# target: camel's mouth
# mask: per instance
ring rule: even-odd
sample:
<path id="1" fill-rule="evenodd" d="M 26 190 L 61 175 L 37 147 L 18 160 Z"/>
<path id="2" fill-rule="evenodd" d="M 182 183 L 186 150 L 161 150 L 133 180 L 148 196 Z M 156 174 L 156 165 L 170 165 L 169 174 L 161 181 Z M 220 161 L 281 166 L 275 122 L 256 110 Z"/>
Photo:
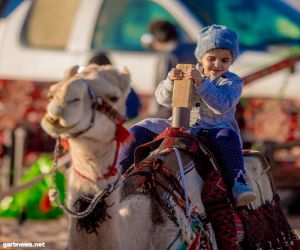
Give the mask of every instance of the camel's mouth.
<path id="1" fill-rule="evenodd" d="M 53 133 L 58 135 L 66 132 L 73 128 L 77 125 L 77 123 L 73 125 L 67 126 L 62 126 L 59 121 L 58 119 L 53 118 L 50 116 L 45 116 L 42 120 L 41 124 L 44 129 L 52 134 L 54 134 Z"/>
<path id="2" fill-rule="evenodd" d="M 53 126 L 59 129 L 63 129 L 64 127 L 59 123 L 59 119 L 56 119 L 50 116 L 46 116 L 45 118 L 46 122 L 47 122 Z"/>

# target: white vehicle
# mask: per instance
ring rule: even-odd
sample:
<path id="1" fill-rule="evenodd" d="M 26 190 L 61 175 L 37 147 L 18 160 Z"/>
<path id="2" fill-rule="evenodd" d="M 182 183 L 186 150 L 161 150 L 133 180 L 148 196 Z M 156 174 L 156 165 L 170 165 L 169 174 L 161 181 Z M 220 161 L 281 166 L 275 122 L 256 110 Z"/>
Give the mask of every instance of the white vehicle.
<path id="1" fill-rule="evenodd" d="M 197 34 L 203 26 L 214 23 L 227 25 L 237 31 L 240 38 L 241 56 L 235 64 L 233 70 L 242 76 L 276 61 L 287 55 L 289 47 L 300 42 L 300 13 L 280 0 L 216 0 L 212 1 L 202 0 L 62 0 L 58 1 L 48 0 L 12 0 L 1 2 L 11 3 L 15 2 L 15 9 L 10 15 L 0 20 L 0 79 L 9 81 L 18 80 L 44 82 L 53 82 L 61 79 L 65 69 L 71 65 L 78 64 L 84 66 L 91 57 L 98 51 L 106 51 L 114 65 L 120 68 L 127 66 L 132 74 L 132 84 L 137 93 L 142 96 L 145 105 L 151 98 L 159 79 L 166 73 L 166 65 L 162 64 L 165 55 L 144 49 L 140 41 L 141 36 L 147 32 L 148 24 L 154 19 L 161 18 L 166 19 L 176 24 L 183 39 L 188 43 L 195 43 Z M 271 82 L 280 81 L 282 74 L 272 76 Z M 300 74 L 294 74 L 292 81 L 299 83 Z M 263 79 L 258 82 L 262 83 L 269 79 Z"/>

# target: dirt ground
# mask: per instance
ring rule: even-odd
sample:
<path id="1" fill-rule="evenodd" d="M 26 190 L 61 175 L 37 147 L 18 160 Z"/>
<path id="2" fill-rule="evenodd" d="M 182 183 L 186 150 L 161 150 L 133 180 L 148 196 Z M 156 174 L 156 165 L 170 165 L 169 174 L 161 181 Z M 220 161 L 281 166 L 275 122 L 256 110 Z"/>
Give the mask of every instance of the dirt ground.
<path id="1" fill-rule="evenodd" d="M 27 221 L 21 226 L 18 225 L 16 220 L 0 219 L 0 249 L 26 249 L 24 248 L 4 248 L 2 243 L 7 242 L 32 242 L 45 243 L 45 247 L 37 248 L 30 248 L 33 249 L 62 250 L 65 248 L 67 240 L 67 218 L 61 218 L 56 220 L 42 221 Z M 296 231 L 300 237 L 300 215 L 298 216 L 289 216 L 288 218 L 291 225 Z"/>
<path id="2" fill-rule="evenodd" d="M 13 219 L 0 219 L 0 249 L 37 249 L 62 250 L 65 248 L 67 240 L 67 225 L 68 223 L 66 218 L 62 217 L 62 218 L 54 220 L 42 221 L 26 221 L 22 226 L 18 225 L 17 221 Z M 40 243 L 44 243 L 45 247 L 31 248 L 24 248 L 20 247 L 16 248 L 4 248 L 2 242 L 30 242 L 34 243 L 36 242 Z"/>

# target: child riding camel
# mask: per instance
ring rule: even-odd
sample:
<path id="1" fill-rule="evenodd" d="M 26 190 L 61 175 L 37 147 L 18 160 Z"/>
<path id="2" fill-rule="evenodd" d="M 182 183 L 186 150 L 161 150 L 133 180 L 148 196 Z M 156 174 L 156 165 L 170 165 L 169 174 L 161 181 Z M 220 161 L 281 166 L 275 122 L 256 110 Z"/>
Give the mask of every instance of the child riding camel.
<path id="1" fill-rule="evenodd" d="M 196 48 L 194 54 L 198 62 L 198 64 L 184 75 L 183 71 L 172 67 L 167 78 L 158 85 L 155 93 L 157 101 L 162 105 L 170 108 L 172 104 L 172 96 L 174 80 L 180 80 L 186 77 L 194 82 L 195 88 L 195 93 L 192 98 L 191 125 L 192 123 L 191 133 L 203 136 L 212 142 L 215 146 L 217 153 L 220 157 L 226 184 L 232 190 L 232 194 L 237 206 L 243 206 L 248 204 L 254 200 L 256 196 L 251 188 L 247 183 L 243 160 L 240 132 L 237 122 L 234 115 L 242 91 L 243 81 L 239 76 L 229 71 L 230 66 L 236 59 L 239 53 L 238 37 L 236 32 L 224 26 L 215 24 L 206 27 L 201 30 L 199 34 Z M 150 118 L 139 122 L 130 129 L 136 139 L 125 146 L 121 149 L 120 156 L 120 162 L 123 172 L 133 163 L 134 151 L 137 146 L 153 140 L 155 136 L 163 131 L 171 125 L 171 120 Z"/>

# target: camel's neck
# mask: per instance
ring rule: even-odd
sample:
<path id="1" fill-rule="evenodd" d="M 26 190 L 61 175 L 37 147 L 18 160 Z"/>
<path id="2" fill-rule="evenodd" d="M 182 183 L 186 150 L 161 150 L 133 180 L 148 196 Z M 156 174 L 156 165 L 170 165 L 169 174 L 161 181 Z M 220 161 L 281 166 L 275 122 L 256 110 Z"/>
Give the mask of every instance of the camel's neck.
<path id="1" fill-rule="evenodd" d="M 94 141 L 86 139 L 69 139 L 70 148 L 70 152 L 72 159 L 72 167 L 70 171 L 69 186 L 71 190 L 69 197 L 69 207 L 72 207 L 79 197 L 79 194 L 84 194 L 95 195 L 106 188 L 108 184 L 115 183 L 119 175 L 117 175 L 107 178 L 97 178 L 102 176 L 109 171 L 108 169 L 115 161 L 117 146 L 116 141 L 104 142 Z M 77 219 L 71 219 L 70 226 L 70 231 L 68 249 L 121 249 L 119 237 L 119 218 L 118 213 L 120 196 L 119 187 L 105 198 L 105 203 L 109 205 L 106 212 L 112 218 L 106 218 L 97 229 L 97 234 L 87 234 L 84 229 L 78 231 L 77 226 Z M 75 168 L 80 174 L 73 170 Z"/>
<path id="2" fill-rule="evenodd" d="M 72 139 L 69 141 L 70 145 L 70 151 L 72 159 L 72 166 L 70 176 L 74 180 L 70 181 L 71 187 L 81 191 L 86 192 L 92 193 L 97 192 L 116 180 L 117 176 L 109 175 L 107 178 L 107 174 L 111 172 L 112 165 L 116 162 L 115 159 L 117 156 L 117 145 L 116 141 L 112 141 L 104 143 L 87 139 Z"/>

